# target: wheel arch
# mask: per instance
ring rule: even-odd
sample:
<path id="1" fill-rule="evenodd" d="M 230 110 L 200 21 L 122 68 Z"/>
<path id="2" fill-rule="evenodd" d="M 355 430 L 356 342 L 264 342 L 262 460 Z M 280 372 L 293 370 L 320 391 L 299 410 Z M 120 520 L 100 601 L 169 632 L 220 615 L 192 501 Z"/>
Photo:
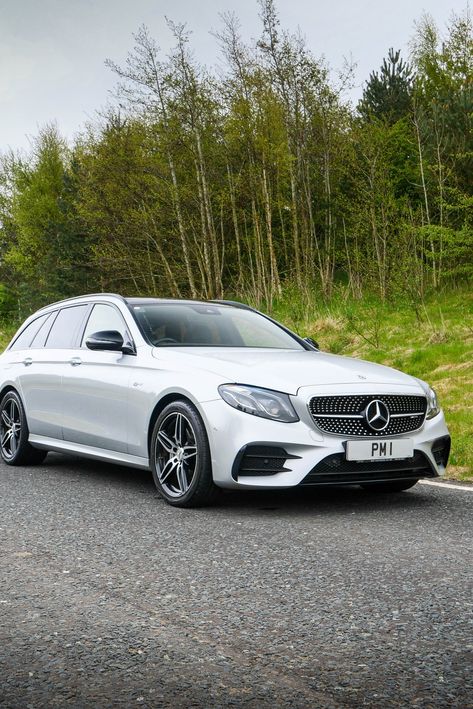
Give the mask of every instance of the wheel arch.
<path id="1" fill-rule="evenodd" d="M 21 400 L 21 395 L 19 390 L 12 384 L 8 384 L 4 385 L 2 389 L 0 391 L 0 402 L 6 394 L 10 391 L 14 391 L 20 398 Z"/>
<path id="2" fill-rule="evenodd" d="M 3 385 L 5 386 L 0 390 L 0 403 L 6 394 L 10 392 L 14 392 L 20 400 L 22 407 L 24 416 L 26 420 L 26 424 L 28 428 L 28 419 L 25 405 L 23 397 L 20 388 L 14 385 L 14 384 L 10 382 Z"/>
<path id="3" fill-rule="evenodd" d="M 183 393 L 179 392 L 171 392 L 162 397 L 156 404 L 152 412 L 149 422 L 148 428 L 147 443 L 148 454 L 151 458 L 151 439 L 155 423 L 160 414 L 167 405 L 175 401 L 185 401 L 198 411 L 199 415 L 202 416 L 194 401 Z M 205 421 L 204 426 L 205 428 Z"/>

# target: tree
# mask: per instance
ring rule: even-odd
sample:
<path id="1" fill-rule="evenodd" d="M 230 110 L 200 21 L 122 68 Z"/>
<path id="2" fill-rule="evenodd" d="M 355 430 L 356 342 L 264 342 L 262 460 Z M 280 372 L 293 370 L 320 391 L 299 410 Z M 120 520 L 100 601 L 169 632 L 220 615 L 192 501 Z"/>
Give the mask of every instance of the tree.
<path id="1" fill-rule="evenodd" d="M 90 134 L 84 139 L 80 151 L 81 173 L 79 211 L 89 231 L 94 234 L 93 257 L 96 269 L 100 275 L 101 289 L 135 294 L 145 293 L 178 297 L 186 283 L 186 274 L 182 259 L 179 236 L 174 221 L 174 203 L 169 188 L 166 155 L 156 150 L 155 129 L 135 119 L 122 117 L 114 112 L 107 115 L 101 133 L 97 136 Z"/>
<path id="2" fill-rule="evenodd" d="M 210 296 L 221 295 L 221 265 L 215 227 L 213 222 L 203 149 L 203 106 L 210 107 L 209 97 L 192 64 L 187 49 L 187 37 L 183 26 L 169 24 L 176 38 L 176 47 L 170 61 L 160 61 L 158 45 L 151 37 L 146 27 L 141 27 L 135 38 L 136 44 L 133 52 L 129 53 L 125 66 L 121 67 L 108 60 L 108 65 L 122 79 L 117 89 L 118 96 L 126 101 L 129 109 L 137 109 L 143 120 L 158 127 L 160 148 L 166 156 L 173 207 L 178 230 L 190 294 L 195 298 L 198 293 L 197 281 L 199 269 L 204 280 L 202 290 Z M 182 153 L 183 138 L 189 137 L 189 132 L 192 138 L 191 161 L 195 168 L 194 194 L 199 194 L 199 207 L 201 215 L 202 242 L 198 241 L 186 223 L 183 202 L 183 190 L 176 161 L 176 151 Z M 183 175 L 188 178 L 188 161 Z M 193 244 L 196 248 L 193 254 Z"/>
<path id="3" fill-rule="evenodd" d="M 87 291 L 89 283 L 93 282 L 93 273 L 89 265 L 90 244 L 77 213 L 76 197 L 77 193 L 77 166 L 55 126 L 47 126 L 40 133 L 35 143 L 31 163 L 17 162 L 14 167 L 11 201 L 11 218 L 15 225 L 14 236 L 5 251 L 4 259 L 22 285 L 21 291 L 22 310 L 29 309 L 45 302 Z"/>
<path id="4" fill-rule="evenodd" d="M 380 71 L 372 71 L 363 92 L 363 96 L 358 106 L 358 111 L 365 120 L 382 119 L 392 124 L 408 114 L 411 106 L 414 76 L 412 67 L 401 58 L 399 49 L 395 52 L 391 47 L 388 52 L 388 59 L 384 58 Z"/>
<path id="5" fill-rule="evenodd" d="M 473 74 L 473 22 L 468 8 L 462 15 L 452 14 L 446 37 L 442 38 L 432 18 L 424 14 L 416 27 L 416 33 L 411 43 L 412 56 L 417 72 L 413 104 L 413 114 L 417 140 L 421 179 L 425 208 L 422 231 L 430 247 L 426 255 L 431 268 L 434 286 L 443 279 L 443 267 L 447 250 L 468 252 L 470 228 L 466 206 L 471 204 L 473 185 L 471 178 L 473 166 L 473 88 L 471 78 Z M 458 248 L 453 247 L 455 237 L 458 241 Z M 452 269 L 450 264 L 448 271 L 451 278 Z"/>

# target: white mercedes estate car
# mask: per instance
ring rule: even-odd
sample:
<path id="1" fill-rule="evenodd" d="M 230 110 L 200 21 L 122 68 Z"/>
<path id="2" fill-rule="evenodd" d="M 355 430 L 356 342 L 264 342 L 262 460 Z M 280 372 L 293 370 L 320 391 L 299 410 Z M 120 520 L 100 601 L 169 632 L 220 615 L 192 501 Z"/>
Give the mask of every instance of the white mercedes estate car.
<path id="1" fill-rule="evenodd" d="M 419 479 L 443 476 L 449 455 L 450 437 L 434 391 L 425 382 L 385 366 L 321 352 L 313 341 L 307 341 L 258 311 L 236 302 L 127 298 L 112 294 L 95 294 L 68 299 L 43 308 L 27 319 L 0 358 L 0 403 L 1 457 L 9 466 L 41 463 L 50 450 L 151 470 L 160 495 L 171 505 L 186 507 L 209 503 L 218 488 L 243 489 L 289 488 L 296 486 L 359 485 L 370 490 L 399 491 L 412 487 Z"/>

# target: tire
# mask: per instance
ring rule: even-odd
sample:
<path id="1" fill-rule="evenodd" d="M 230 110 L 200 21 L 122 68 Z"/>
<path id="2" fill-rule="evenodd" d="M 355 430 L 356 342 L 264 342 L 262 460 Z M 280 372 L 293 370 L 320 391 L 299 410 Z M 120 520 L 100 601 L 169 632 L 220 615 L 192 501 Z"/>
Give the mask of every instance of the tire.
<path id="1" fill-rule="evenodd" d="M 21 400 L 16 391 L 12 390 L 5 394 L 0 404 L 0 454 L 3 461 L 9 465 L 15 466 L 20 465 L 39 464 L 46 458 L 47 451 L 34 448 L 28 443 L 29 432 L 24 408 Z"/>
<path id="2" fill-rule="evenodd" d="M 217 492 L 212 476 L 210 451 L 206 431 L 202 420 L 196 409 L 186 400 L 178 400 L 167 405 L 159 415 L 154 427 L 151 440 L 150 461 L 154 482 L 161 497 L 172 506 L 181 507 L 197 507 L 206 505 L 212 502 Z"/>
<path id="3" fill-rule="evenodd" d="M 413 486 L 417 484 L 418 480 L 410 480 L 398 481 L 379 483 L 366 483 L 361 485 L 362 488 L 368 491 L 384 493 L 399 492 L 412 488 Z"/>

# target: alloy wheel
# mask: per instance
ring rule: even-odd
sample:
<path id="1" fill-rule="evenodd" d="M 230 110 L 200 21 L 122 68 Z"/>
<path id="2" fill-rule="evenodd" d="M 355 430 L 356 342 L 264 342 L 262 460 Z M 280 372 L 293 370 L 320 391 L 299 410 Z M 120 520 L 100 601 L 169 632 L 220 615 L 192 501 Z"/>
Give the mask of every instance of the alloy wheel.
<path id="1" fill-rule="evenodd" d="M 2 452 L 7 460 L 14 457 L 18 449 L 21 432 L 21 423 L 20 410 L 18 404 L 14 398 L 8 398 L 1 411 L 0 418 L 0 437 Z"/>
<path id="2" fill-rule="evenodd" d="M 156 435 L 155 458 L 157 475 L 160 485 L 165 493 L 170 496 L 176 498 L 183 496 L 189 489 L 194 479 L 196 473 L 198 460 L 198 452 L 195 431 L 189 419 L 183 414 L 179 412 L 172 412 L 163 419 Z"/>

